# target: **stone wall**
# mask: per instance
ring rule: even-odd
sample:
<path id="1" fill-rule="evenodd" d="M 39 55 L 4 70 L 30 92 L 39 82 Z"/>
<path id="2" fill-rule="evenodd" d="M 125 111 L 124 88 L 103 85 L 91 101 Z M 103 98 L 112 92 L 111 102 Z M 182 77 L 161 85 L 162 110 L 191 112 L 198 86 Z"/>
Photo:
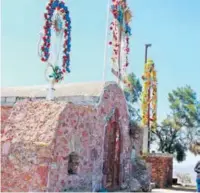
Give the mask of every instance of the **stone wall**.
<path id="1" fill-rule="evenodd" d="M 118 111 L 117 120 L 120 126 L 120 130 L 122 138 L 122 146 L 120 156 L 120 184 L 124 183 L 130 176 L 130 150 L 129 123 L 125 99 L 122 91 L 115 85 L 110 85 L 105 88 L 98 104 L 88 105 L 73 104 L 71 103 L 40 100 L 32 101 L 21 101 L 14 105 L 11 115 L 6 122 L 5 128 L 5 132 L 2 136 L 2 171 L 2 185 L 1 190 L 18 192 L 35 191 L 39 192 L 44 191 L 52 191 L 57 192 L 69 188 L 79 190 L 92 191 L 90 190 L 101 188 L 103 175 L 104 139 L 106 126 L 113 117 L 115 117 L 115 112 Z M 72 152 L 76 152 L 79 156 L 78 175 L 69 175 L 68 168 L 69 157 Z"/>
<path id="2" fill-rule="evenodd" d="M 143 136 L 144 130 L 141 126 L 136 124 L 132 122 L 129 125 L 129 134 L 131 138 L 131 143 L 132 147 L 134 146 L 137 155 L 140 155 L 142 151 L 143 140 Z"/>
<path id="3" fill-rule="evenodd" d="M 54 165 L 58 167 L 51 168 L 50 177 L 49 191 L 63 191 L 65 188 L 69 191 L 91 191 L 95 189 L 97 190 L 102 187 L 103 175 L 104 150 L 105 130 L 108 123 L 116 114 L 116 110 L 118 110 L 117 120 L 120 125 L 122 140 L 123 140 L 120 158 L 121 163 L 120 181 L 120 185 L 129 178 L 130 158 L 130 141 L 128 131 L 128 117 L 125 100 L 122 92 L 117 87 L 110 85 L 104 92 L 98 105 L 93 107 L 89 106 L 80 106 L 69 104 L 64 110 L 60 116 L 60 121 L 57 132 L 55 153 L 56 157 Z M 76 152 L 80 157 L 80 161 L 78 169 L 78 175 L 69 175 L 67 171 L 68 157 L 71 152 Z"/>
<path id="4" fill-rule="evenodd" d="M 157 188 L 164 188 L 172 186 L 173 165 L 173 158 L 171 155 L 165 154 L 150 154 L 146 159 L 147 163 L 150 165 L 151 169 L 151 181 L 155 183 Z"/>
<path id="5" fill-rule="evenodd" d="M 6 121 L 8 118 L 11 112 L 12 108 L 11 106 L 0 106 L 1 114 L 1 134 L 5 133 L 4 132 L 4 126 L 6 122 Z"/>
<path id="6" fill-rule="evenodd" d="M 1 139 L 1 192 L 20 192 L 35 191 L 40 192 L 46 190 L 47 183 L 48 165 L 51 159 L 51 154 L 53 145 L 52 141 L 54 137 L 54 129 L 56 127 L 58 116 L 63 109 L 64 108 L 63 104 L 57 104 L 50 102 L 33 102 L 25 101 L 17 104 L 13 107 L 12 112 L 8 119 L 6 121 L 5 127 Z"/>
<path id="7" fill-rule="evenodd" d="M 0 106 L 1 114 L 1 122 L 5 122 L 10 114 L 10 113 L 12 109 L 12 107 L 10 106 Z"/>

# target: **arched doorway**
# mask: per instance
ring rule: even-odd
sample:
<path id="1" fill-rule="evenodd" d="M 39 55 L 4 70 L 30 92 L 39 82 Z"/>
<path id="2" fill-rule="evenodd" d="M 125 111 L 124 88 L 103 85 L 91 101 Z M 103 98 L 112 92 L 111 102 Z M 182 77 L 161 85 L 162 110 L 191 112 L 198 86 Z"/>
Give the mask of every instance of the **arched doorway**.
<path id="1" fill-rule="evenodd" d="M 114 120 L 110 120 L 106 128 L 104 144 L 104 159 L 103 172 L 104 176 L 103 183 L 104 187 L 108 190 L 115 190 L 119 188 L 120 184 L 120 152 L 121 148 L 120 139 L 121 138 L 120 133 L 119 123 L 118 122 Z"/>

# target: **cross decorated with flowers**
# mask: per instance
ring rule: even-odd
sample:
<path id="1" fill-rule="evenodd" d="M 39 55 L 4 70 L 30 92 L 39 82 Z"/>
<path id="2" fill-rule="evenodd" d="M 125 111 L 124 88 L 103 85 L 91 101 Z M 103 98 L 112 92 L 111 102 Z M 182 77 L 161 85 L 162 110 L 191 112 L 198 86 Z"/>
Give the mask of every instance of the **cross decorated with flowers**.
<path id="1" fill-rule="evenodd" d="M 131 32 L 130 23 L 132 16 L 131 12 L 126 2 L 126 0 L 112 0 L 111 11 L 112 14 L 114 19 L 113 20 L 110 25 L 110 30 L 112 35 L 112 39 L 109 43 L 110 46 L 112 46 L 112 55 L 111 59 L 112 63 L 112 72 L 118 79 L 118 83 L 121 81 L 126 84 L 128 84 L 128 80 L 126 78 L 126 70 L 129 64 L 128 57 L 129 51 L 130 53 L 129 42 L 129 37 L 131 36 Z"/>
<path id="2" fill-rule="evenodd" d="M 70 68 L 69 70 L 70 62 L 71 40 L 71 21 L 68 8 L 63 1 L 59 0 L 50 0 L 46 7 L 46 11 L 44 14 L 45 23 L 41 35 L 38 48 L 38 53 L 41 60 L 43 62 L 47 65 L 45 73 L 46 78 L 49 83 L 49 91 L 47 99 L 52 100 L 54 99 L 53 93 L 54 89 L 54 84 L 63 81 L 65 73 L 70 73 Z M 52 47 L 56 45 L 59 41 L 61 45 L 59 45 L 55 51 Z M 52 38 L 53 34 L 55 41 L 53 42 Z"/>

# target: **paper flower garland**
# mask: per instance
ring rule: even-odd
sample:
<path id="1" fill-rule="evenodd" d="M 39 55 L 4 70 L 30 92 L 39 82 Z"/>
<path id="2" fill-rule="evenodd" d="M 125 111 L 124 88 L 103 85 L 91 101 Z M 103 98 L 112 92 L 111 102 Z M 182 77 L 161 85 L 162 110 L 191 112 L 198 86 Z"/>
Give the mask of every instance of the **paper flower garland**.
<path id="1" fill-rule="evenodd" d="M 146 64 L 145 63 L 145 68 L 143 77 L 142 77 L 144 81 L 142 97 L 142 124 L 144 125 L 148 125 L 148 121 L 151 123 L 150 126 L 152 130 L 155 130 L 157 125 L 157 81 L 155 68 L 154 63 L 152 60 L 148 60 Z M 151 116 L 153 117 L 150 117 Z"/>
<path id="2" fill-rule="evenodd" d="M 110 30 L 112 34 L 112 39 L 109 43 L 112 47 L 113 52 L 111 60 L 112 60 L 113 66 L 115 69 L 118 65 L 119 61 L 123 58 L 124 58 L 122 66 L 121 65 L 123 74 L 126 70 L 129 64 L 128 57 L 129 51 L 130 53 L 129 42 L 129 38 L 131 35 L 131 29 L 129 25 L 130 22 L 132 17 L 131 13 L 125 1 L 121 0 L 112 0 L 113 3 L 111 7 L 111 12 L 114 18 L 114 22 L 113 20 L 110 25 Z M 124 46 L 122 50 L 121 49 L 121 45 L 124 44 Z M 123 80 L 124 83 L 126 83 L 126 80 Z M 120 56 L 122 55 L 123 57 Z M 122 72 L 117 72 L 120 73 Z"/>
<path id="3" fill-rule="evenodd" d="M 47 62 L 49 58 L 50 54 L 49 51 L 51 44 L 51 30 L 52 26 L 57 34 L 61 33 L 63 29 L 64 40 L 63 49 L 62 68 L 61 68 L 57 65 L 53 67 L 53 71 L 52 75 L 48 76 L 54 78 L 56 82 L 57 82 L 63 79 L 64 75 L 66 72 L 70 73 L 70 68 L 69 70 L 70 62 L 70 54 L 69 54 L 71 50 L 71 20 L 69 14 L 68 8 L 63 1 L 55 0 L 50 0 L 46 7 L 46 13 L 44 13 L 45 22 L 44 29 L 43 43 L 41 47 L 41 59 L 43 62 Z M 53 20 L 53 15 L 56 10 L 57 14 L 55 20 Z"/>

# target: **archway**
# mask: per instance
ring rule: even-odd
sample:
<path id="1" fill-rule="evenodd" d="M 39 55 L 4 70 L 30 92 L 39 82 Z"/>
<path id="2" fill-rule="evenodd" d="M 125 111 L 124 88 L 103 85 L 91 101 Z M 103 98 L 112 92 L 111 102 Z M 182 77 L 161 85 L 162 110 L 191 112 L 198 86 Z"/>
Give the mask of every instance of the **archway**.
<path id="1" fill-rule="evenodd" d="M 120 187 L 120 163 L 121 139 L 119 123 L 115 120 L 116 114 L 108 123 L 108 124 L 106 127 L 105 137 L 104 144 L 104 156 L 103 175 L 104 173 L 103 185 L 106 189 L 110 190 L 114 190 Z"/>

